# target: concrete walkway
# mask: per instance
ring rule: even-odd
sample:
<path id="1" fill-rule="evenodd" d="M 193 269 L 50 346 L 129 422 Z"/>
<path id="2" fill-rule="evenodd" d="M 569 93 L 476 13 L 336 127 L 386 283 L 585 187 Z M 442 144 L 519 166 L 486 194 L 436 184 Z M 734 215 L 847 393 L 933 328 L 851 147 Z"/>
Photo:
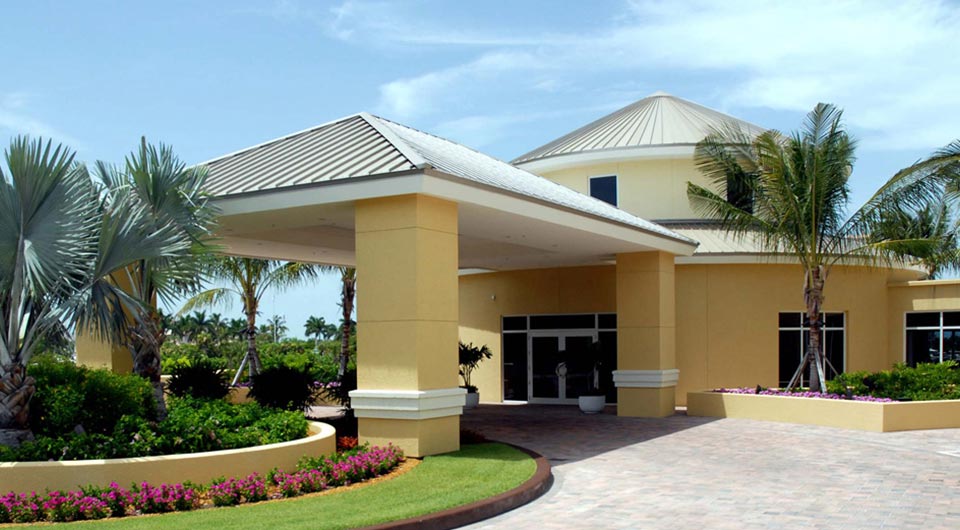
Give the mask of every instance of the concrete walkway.
<path id="1" fill-rule="evenodd" d="M 556 481 L 551 491 L 539 500 L 517 510 L 469 527 L 477 529 L 699 529 L 925 529 L 960 529 L 960 430 L 920 431 L 900 433 L 874 433 L 746 420 L 695 418 L 679 415 L 660 420 L 617 418 L 611 410 L 596 416 L 582 415 L 575 406 L 488 406 L 466 412 L 461 425 L 495 439 L 528 447 L 550 458 Z"/>

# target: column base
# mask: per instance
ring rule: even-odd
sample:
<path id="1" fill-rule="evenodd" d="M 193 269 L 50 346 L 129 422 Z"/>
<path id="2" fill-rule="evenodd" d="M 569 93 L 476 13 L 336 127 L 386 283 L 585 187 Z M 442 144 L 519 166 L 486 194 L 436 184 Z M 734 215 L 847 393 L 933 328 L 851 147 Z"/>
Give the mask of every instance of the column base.
<path id="1" fill-rule="evenodd" d="M 675 413 L 675 386 L 656 388 L 617 388 L 618 401 L 617 406 L 617 415 L 625 417 L 640 417 L 659 418 L 671 416 Z"/>
<path id="2" fill-rule="evenodd" d="M 462 413 L 466 393 L 462 387 L 425 390 L 369 390 L 359 389 L 350 392 L 351 403 L 358 421 L 360 442 L 383 447 L 390 443 L 401 448 L 407 456 L 419 457 L 456 451 L 460 448 L 459 417 Z"/>
<path id="3" fill-rule="evenodd" d="M 370 418 L 358 418 L 359 443 L 368 443 L 373 446 L 385 446 L 390 443 L 402 449 L 405 455 L 412 457 L 420 457 L 456 451 L 460 449 L 460 439 L 459 415 L 421 420 Z"/>

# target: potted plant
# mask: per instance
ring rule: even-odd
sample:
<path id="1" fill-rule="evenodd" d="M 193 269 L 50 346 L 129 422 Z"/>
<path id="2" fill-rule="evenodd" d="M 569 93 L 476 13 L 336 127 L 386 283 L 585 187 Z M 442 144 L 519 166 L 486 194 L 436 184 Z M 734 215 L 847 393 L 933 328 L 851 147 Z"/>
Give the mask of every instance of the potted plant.
<path id="1" fill-rule="evenodd" d="M 471 378 L 472 373 L 483 360 L 492 358 L 492 354 L 486 345 L 480 346 L 474 346 L 472 343 L 466 344 L 459 342 L 459 373 L 464 383 L 461 387 L 467 389 L 465 408 L 471 408 L 476 407 L 479 403 L 479 395 L 477 387 L 472 385 Z"/>
<path id="2" fill-rule="evenodd" d="M 581 393 L 578 397 L 578 404 L 581 411 L 587 414 L 595 414 L 603 411 L 606 403 L 606 393 L 600 382 L 601 352 L 600 342 L 593 342 L 588 349 L 584 360 L 590 373 L 586 390 Z"/>

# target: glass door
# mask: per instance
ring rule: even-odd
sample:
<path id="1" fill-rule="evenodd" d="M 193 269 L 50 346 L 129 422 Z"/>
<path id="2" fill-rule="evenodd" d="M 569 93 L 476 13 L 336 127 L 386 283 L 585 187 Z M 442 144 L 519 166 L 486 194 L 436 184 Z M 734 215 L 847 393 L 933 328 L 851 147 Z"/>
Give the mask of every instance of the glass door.
<path id="1" fill-rule="evenodd" d="M 582 388 L 586 388 L 590 374 L 580 368 L 584 363 L 570 362 L 587 354 L 589 346 L 596 340 L 596 332 L 573 331 L 567 332 L 549 331 L 551 332 L 529 333 L 528 354 L 528 400 L 533 403 L 575 403 Z"/>

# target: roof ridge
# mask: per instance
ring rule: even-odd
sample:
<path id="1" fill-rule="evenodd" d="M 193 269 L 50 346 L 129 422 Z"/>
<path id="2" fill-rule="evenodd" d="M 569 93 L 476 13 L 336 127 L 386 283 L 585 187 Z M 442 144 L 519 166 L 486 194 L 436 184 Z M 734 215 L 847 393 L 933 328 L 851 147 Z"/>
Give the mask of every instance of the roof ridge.
<path id="1" fill-rule="evenodd" d="M 292 138 L 315 131 L 322 128 L 349 120 L 358 117 L 362 117 L 363 112 L 359 112 L 345 116 L 316 125 L 279 137 L 269 140 L 238 150 L 195 164 L 191 167 L 206 165 L 239 155 L 244 153 L 258 149 Z"/>
<path id="2" fill-rule="evenodd" d="M 692 145 L 696 143 L 685 137 L 693 134 L 668 134 L 675 141 L 667 141 L 665 135 L 673 129 L 668 129 L 670 120 L 666 120 L 664 114 L 676 115 L 688 123 L 690 132 L 711 127 L 718 123 L 734 123 L 748 130 L 762 131 L 766 128 L 687 99 L 659 91 L 619 108 L 551 141 L 514 158 L 512 164 L 523 164 L 537 160 L 570 154 L 600 151 L 627 147 L 636 148 L 666 145 Z M 617 138 L 616 129 L 629 128 L 627 135 L 621 130 L 620 139 L 608 145 L 609 138 Z M 643 131 L 635 130 L 639 124 L 647 124 Z M 623 120 L 624 116 L 636 115 L 636 119 Z M 651 107 L 652 112 L 648 113 L 643 110 Z M 610 129 L 614 132 L 603 132 Z"/>
<path id="3" fill-rule="evenodd" d="M 370 114 L 364 111 L 357 114 L 363 119 L 381 135 L 386 141 L 392 145 L 414 166 L 419 169 L 431 167 L 431 165 L 416 149 L 398 135 L 383 122 L 395 123 L 378 116 Z"/>

